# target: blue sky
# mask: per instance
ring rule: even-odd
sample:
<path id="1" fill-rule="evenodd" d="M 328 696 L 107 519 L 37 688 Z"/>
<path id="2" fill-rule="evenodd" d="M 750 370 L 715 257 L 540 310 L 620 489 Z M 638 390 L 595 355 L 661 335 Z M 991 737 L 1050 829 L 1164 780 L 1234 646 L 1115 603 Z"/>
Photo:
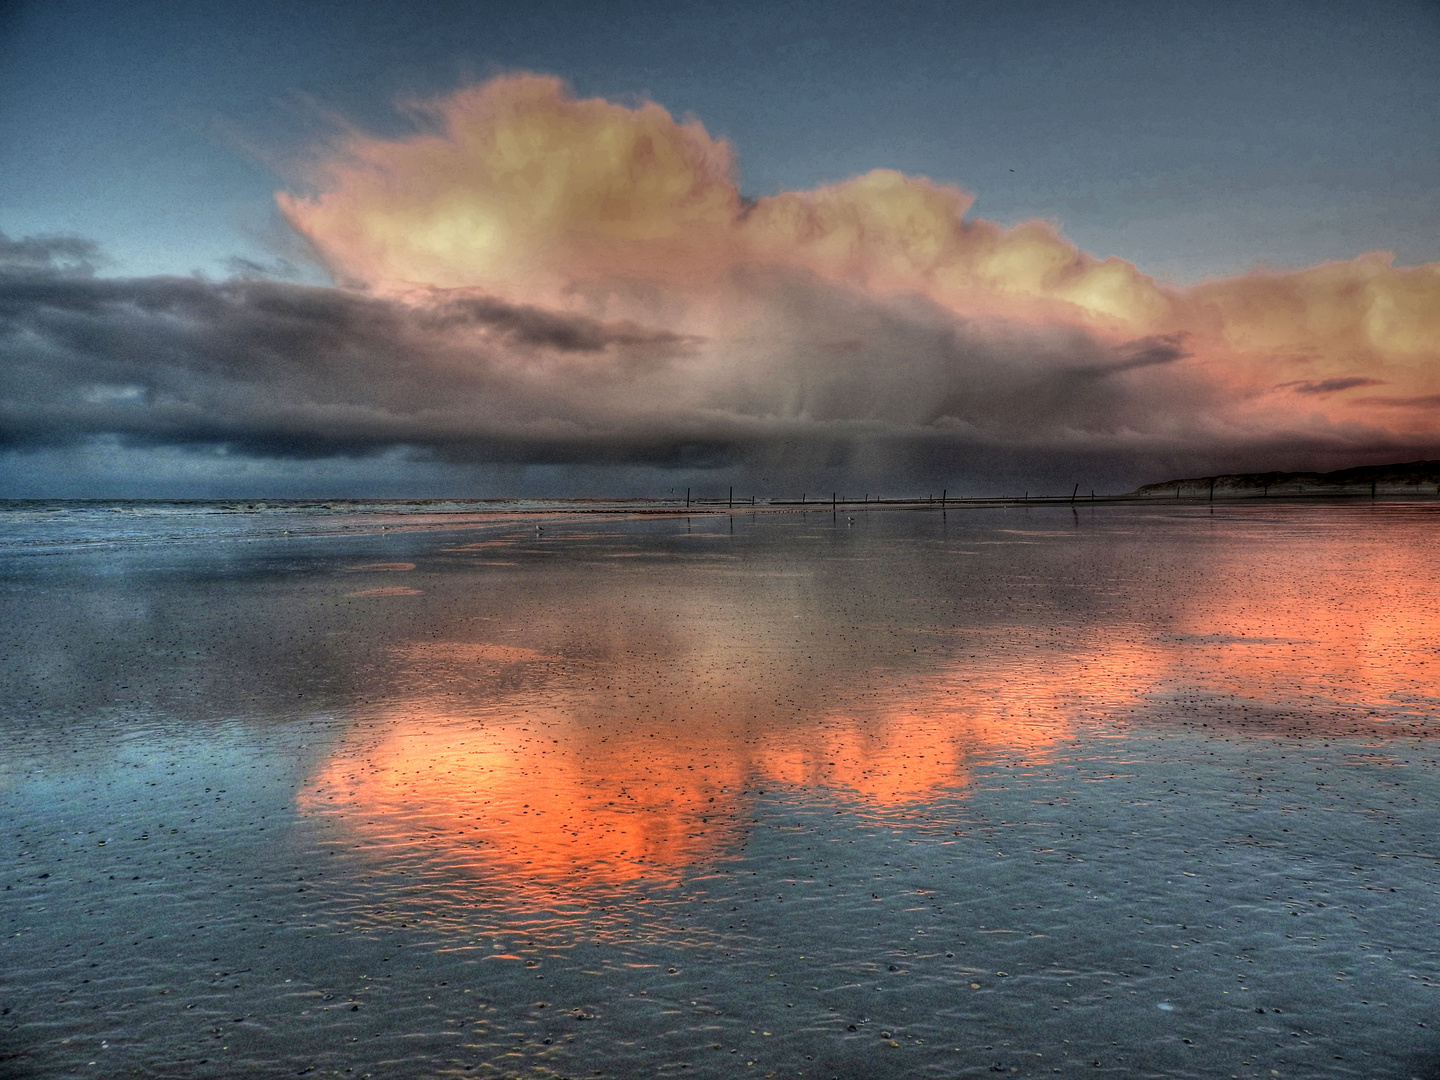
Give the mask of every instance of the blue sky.
<path id="1" fill-rule="evenodd" d="M 1440 10 L 1430 2 L 1129 4 L 1123 3 L 628 4 L 624 3 L 206 3 L 49 0 L 5 5 L 0 32 L 0 228 L 11 236 L 63 232 L 95 239 L 113 260 L 107 273 L 226 273 L 231 256 L 270 261 L 288 238 L 271 202 L 291 166 L 338 115 L 377 133 L 400 129 L 391 103 L 405 94 L 433 95 L 496 72 L 520 69 L 561 75 L 583 96 L 655 100 L 734 142 L 747 194 L 806 188 L 884 166 L 957 184 L 979 196 L 973 213 L 1005 224 L 1036 217 L 1057 221 L 1085 251 L 1125 256 L 1145 270 L 1179 282 L 1266 265 L 1296 266 L 1388 248 L 1404 266 L 1440 259 Z"/>

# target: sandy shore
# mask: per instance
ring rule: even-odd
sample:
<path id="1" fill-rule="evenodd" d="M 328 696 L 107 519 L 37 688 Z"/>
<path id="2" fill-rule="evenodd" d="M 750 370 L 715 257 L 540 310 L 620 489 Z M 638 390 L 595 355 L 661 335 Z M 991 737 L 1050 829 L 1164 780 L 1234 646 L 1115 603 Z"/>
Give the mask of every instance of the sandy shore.
<path id="1" fill-rule="evenodd" d="M 449 529 L 264 537 L 240 545 L 181 539 L 10 555 L 3 561 L 0 805 L 6 827 L 0 975 L 0 1076 L 886 1076 L 1421 1077 L 1440 1063 L 1436 1034 L 1440 651 L 1434 511 L 1418 505 L 1368 507 L 1031 509 L 940 515 L 554 518 Z"/>

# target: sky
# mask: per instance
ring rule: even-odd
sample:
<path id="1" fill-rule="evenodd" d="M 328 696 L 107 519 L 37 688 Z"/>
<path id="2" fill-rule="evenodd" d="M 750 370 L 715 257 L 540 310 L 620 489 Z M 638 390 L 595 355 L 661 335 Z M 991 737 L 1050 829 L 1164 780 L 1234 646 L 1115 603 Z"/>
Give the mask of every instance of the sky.
<path id="1" fill-rule="evenodd" d="M 1329 468 L 1440 455 L 1440 9 L 1430 2 L 1125 4 L 1025 3 L 510 4 L 22 2 L 0 5 L 0 497 L 304 497 L 666 493 L 680 486 L 782 495 L 807 490 L 986 493 L 1083 487 L 1118 491 L 1171 476 L 1275 468 Z"/>

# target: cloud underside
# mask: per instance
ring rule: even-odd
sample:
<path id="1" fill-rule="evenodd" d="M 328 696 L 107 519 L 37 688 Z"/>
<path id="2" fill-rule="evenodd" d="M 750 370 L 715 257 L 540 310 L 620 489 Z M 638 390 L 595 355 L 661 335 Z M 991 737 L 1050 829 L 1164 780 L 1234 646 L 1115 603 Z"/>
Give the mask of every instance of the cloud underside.
<path id="1" fill-rule="evenodd" d="M 917 297 L 881 298 L 792 269 L 733 275 L 724 288 L 732 304 L 763 303 L 763 317 L 744 334 L 718 340 L 514 304 L 460 288 L 398 297 L 263 281 L 210 282 L 175 278 L 110 279 L 14 272 L 0 281 L 0 440 L 10 449 L 58 448 L 109 435 L 134 446 L 224 446 L 237 453 L 278 459 L 376 455 L 396 447 L 446 462 L 753 466 L 769 472 L 863 465 L 867 457 L 950 468 L 998 451 L 1033 455 L 1137 458 L 1215 446 L 1271 445 L 1286 438 L 1322 448 L 1404 445 L 1379 427 L 1322 423 L 1283 432 L 1247 421 L 1189 364 L 1182 337 L 1149 337 L 1113 344 L 1074 328 L 991 320 L 966 320 Z"/>
<path id="2" fill-rule="evenodd" d="M 318 156 L 310 195 L 280 195 L 281 208 L 342 285 L 324 288 L 260 279 L 96 278 L 94 246 L 73 238 L 0 239 L 0 447 L 35 453 L 110 439 L 135 447 L 213 448 L 273 460 L 404 453 L 444 463 L 751 468 L 768 476 L 833 470 L 958 475 L 1005 460 L 1108 461 L 1142 481 L 1162 462 L 1260 469 L 1277 448 L 1313 452 L 1315 465 L 1373 453 L 1432 455 L 1440 436 L 1440 265 L 1402 269 L 1380 254 L 1288 273 L 1256 273 L 1174 290 L 1119 259 L 1094 259 L 1042 222 L 1009 229 L 963 217 L 972 199 L 957 189 L 883 170 L 829 187 L 753 200 L 740 197 L 730 146 L 655 106 L 574 100 L 556 80 L 513 75 L 412 107 L 417 134 L 387 141 L 350 132 Z"/>

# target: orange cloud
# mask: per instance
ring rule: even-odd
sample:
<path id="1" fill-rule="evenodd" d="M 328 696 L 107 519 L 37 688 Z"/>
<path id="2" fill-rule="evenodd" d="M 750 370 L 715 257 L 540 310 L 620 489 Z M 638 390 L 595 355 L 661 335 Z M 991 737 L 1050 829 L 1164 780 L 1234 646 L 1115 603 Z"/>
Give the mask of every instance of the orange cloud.
<path id="1" fill-rule="evenodd" d="M 710 137 L 698 120 L 680 124 L 653 102 L 633 109 L 597 99 L 576 101 L 557 78 L 520 75 L 499 78 L 411 108 L 434 131 L 394 141 L 352 134 L 314 171 L 318 195 L 276 197 L 290 223 L 313 242 L 338 277 L 380 289 L 477 287 L 520 302 L 560 302 L 578 286 L 618 278 L 665 283 L 711 281 L 738 265 L 788 264 L 865 286 L 916 291 L 951 302 L 1011 299 L 1053 300 L 1102 317 L 1151 320 L 1168 310 L 1168 297 L 1130 263 L 1087 256 L 1042 222 L 1006 230 L 987 222 L 961 222 L 974 198 L 956 188 L 882 169 L 833 186 L 746 202 L 739 194 L 730 144 Z"/>
<path id="2" fill-rule="evenodd" d="M 1224 358 L 1232 379 L 1243 379 L 1248 389 L 1291 399 L 1296 409 L 1324 411 L 1337 418 L 1376 413 L 1375 401 L 1343 391 L 1383 383 L 1396 398 L 1420 398 L 1440 392 L 1440 264 L 1397 269 L 1387 253 L 1372 253 L 1347 262 L 1334 262 L 1294 272 L 1260 272 L 1203 283 L 1180 295 L 1169 325 L 1201 335 Z M 1403 416 L 1386 416 L 1381 423 L 1415 431 L 1437 432 L 1436 411 L 1422 402 Z M 1335 387 L 1336 399 L 1321 403 L 1295 401 L 1307 385 Z"/>
<path id="3" fill-rule="evenodd" d="M 904 374 L 914 362 L 904 332 L 891 332 L 914 315 L 912 300 L 927 304 L 923 326 L 947 317 L 1053 367 L 1083 348 L 1137 351 L 1136 342 L 1172 342 L 1164 374 L 1118 360 L 1076 370 L 1124 382 L 1157 405 L 1099 422 L 1111 437 L 1255 441 L 1300 436 L 1359 444 L 1440 437 L 1440 264 L 1398 269 L 1383 252 L 1293 272 L 1255 272 L 1180 289 L 1156 281 L 1122 258 L 1087 255 L 1044 221 L 1007 228 L 965 216 L 974 199 L 956 187 L 883 169 L 814 190 L 747 200 L 738 191 L 734 152 L 696 121 L 678 122 L 661 106 L 575 99 L 557 78 L 513 74 L 410 107 L 423 132 L 392 140 L 351 133 L 330 149 L 314 169 L 313 195 L 278 194 L 281 209 L 341 280 L 423 305 L 437 303 L 435 290 L 479 290 L 511 302 L 645 324 L 707 340 L 676 384 L 657 390 L 667 400 L 727 415 L 774 371 L 804 368 L 740 410 L 746 417 L 794 413 L 792 386 L 844 386 L 849 373 L 833 342 L 836 306 L 879 311 L 890 337 L 852 336 L 871 367 L 878 360 Z M 915 394 L 891 420 L 930 425 L 951 406 L 921 372 Z M 1050 430 L 1064 432 L 1072 420 L 1054 415 Z M 1049 334 L 1058 345 L 1047 351 L 1034 335 Z M 1380 383 L 1383 394 L 1355 392 Z"/>
<path id="4" fill-rule="evenodd" d="M 600 100 L 578 101 L 568 96 L 559 80 L 534 76 L 498 78 L 413 108 L 418 118 L 438 129 L 397 142 L 352 135 L 316 173 L 322 192 L 311 199 L 279 194 L 280 206 L 293 225 L 315 243 L 339 277 L 375 287 L 421 284 L 445 287 L 478 286 L 496 294 L 528 301 L 561 291 L 575 275 L 670 273 L 730 235 L 741 208 L 729 145 L 710 138 L 698 122 L 680 124 L 657 104 L 632 109 Z"/>

